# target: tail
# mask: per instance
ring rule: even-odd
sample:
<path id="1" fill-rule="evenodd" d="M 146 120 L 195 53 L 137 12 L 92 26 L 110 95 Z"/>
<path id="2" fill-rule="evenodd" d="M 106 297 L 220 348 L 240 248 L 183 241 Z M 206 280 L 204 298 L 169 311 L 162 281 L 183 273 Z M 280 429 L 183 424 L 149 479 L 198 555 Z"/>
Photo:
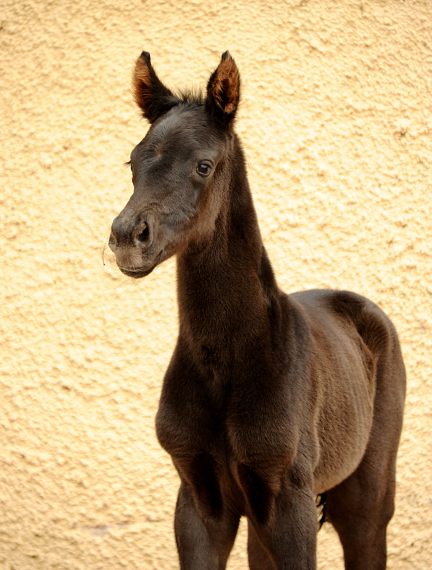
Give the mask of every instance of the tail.
<path id="1" fill-rule="evenodd" d="M 318 530 L 318 532 L 326 521 L 326 507 L 327 493 L 325 492 L 316 496 L 317 517 Z"/>

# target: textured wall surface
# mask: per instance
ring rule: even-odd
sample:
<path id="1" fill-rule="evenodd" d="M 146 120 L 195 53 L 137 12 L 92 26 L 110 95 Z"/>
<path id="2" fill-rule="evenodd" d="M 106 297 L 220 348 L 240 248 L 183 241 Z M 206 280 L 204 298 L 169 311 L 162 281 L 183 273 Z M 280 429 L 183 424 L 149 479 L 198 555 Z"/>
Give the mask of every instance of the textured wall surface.
<path id="1" fill-rule="evenodd" d="M 103 266 L 101 255 L 113 219 L 131 193 L 130 172 L 122 165 L 147 129 L 134 106 L 130 86 L 131 70 L 142 48 L 150 51 L 159 76 L 170 86 L 203 85 L 226 48 L 234 55 L 243 77 L 243 99 L 237 126 L 246 150 L 250 179 L 265 241 L 281 286 L 287 291 L 316 287 L 347 288 L 370 297 L 389 313 L 400 332 L 408 373 L 407 409 L 399 460 L 396 514 L 389 528 L 389 569 L 427 569 L 432 567 L 432 398 L 430 365 L 432 342 L 431 200 L 432 154 L 432 3 L 428 0 L 311 0 L 212 2 L 177 0 L 80 0 L 72 1 L 0 0 L 1 188 L 0 192 L 1 248 L 0 568 L 6 570 L 172 570 L 178 567 L 172 525 L 178 478 L 155 438 L 154 423 L 162 377 L 176 338 L 175 262 L 171 259 L 138 284 L 120 275 L 108 259 Z M 341 548 L 333 530 L 326 525 L 319 535 L 319 570 L 342 570 Z M 243 528 L 229 563 L 230 570 L 246 569 L 245 536 Z"/>

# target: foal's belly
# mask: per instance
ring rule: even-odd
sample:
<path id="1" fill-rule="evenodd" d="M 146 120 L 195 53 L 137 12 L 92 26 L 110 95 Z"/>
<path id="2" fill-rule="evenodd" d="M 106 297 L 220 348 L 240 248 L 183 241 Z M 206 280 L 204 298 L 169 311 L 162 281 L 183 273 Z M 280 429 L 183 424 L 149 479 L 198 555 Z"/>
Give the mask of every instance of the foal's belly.
<path id="1" fill-rule="evenodd" d="M 355 382 L 351 378 L 345 379 L 342 373 L 340 382 L 335 384 L 332 391 L 321 408 L 316 428 L 319 452 L 317 464 L 314 469 L 314 489 L 315 495 L 321 493 L 339 484 L 355 471 L 363 458 L 370 436 L 373 420 L 373 390 L 371 386 L 371 381 L 365 371 L 358 372 Z"/>
<path id="2" fill-rule="evenodd" d="M 367 445 L 367 438 L 360 438 L 356 446 L 346 451 L 341 445 L 336 451 L 329 450 L 324 457 L 318 464 L 314 472 L 314 478 L 313 491 L 316 496 L 338 485 L 353 473 L 360 463 L 364 455 Z"/>

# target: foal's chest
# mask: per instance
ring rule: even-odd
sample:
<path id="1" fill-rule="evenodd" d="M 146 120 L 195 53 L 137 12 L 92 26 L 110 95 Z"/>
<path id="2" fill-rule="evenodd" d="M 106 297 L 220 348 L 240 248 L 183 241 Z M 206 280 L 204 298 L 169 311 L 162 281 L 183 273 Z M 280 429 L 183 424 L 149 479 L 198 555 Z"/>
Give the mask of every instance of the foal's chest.
<path id="1" fill-rule="evenodd" d="M 207 453 L 221 455 L 229 455 L 229 439 L 226 420 L 226 405 L 217 405 L 207 392 L 198 386 L 193 389 L 180 391 L 174 394 L 167 390 L 163 392 L 156 419 L 156 429 L 159 442 L 166 451 L 174 457 L 191 456 L 202 453 Z"/>
<path id="2" fill-rule="evenodd" d="M 173 377 L 172 365 L 167 371 L 156 421 L 157 436 L 161 445 L 173 458 L 190 457 L 200 454 L 210 454 L 219 463 L 225 465 L 247 463 L 251 457 L 256 462 L 278 460 L 292 454 L 296 444 L 297 435 L 292 429 L 292 425 L 296 425 L 293 415 L 299 412 L 293 399 L 286 398 L 286 394 L 279 394 L 274 390 L 265 389 L 261 386 L 246 385 L 242 388 L 236 386 L 235 391 L 228 382 L 220 392 L 212 385 L 206 383 L 201 376 L 187 377 L 184 370 L 177 369 L 177 378 Z M 266 382 L 267 387 L 272 383 Z"/>

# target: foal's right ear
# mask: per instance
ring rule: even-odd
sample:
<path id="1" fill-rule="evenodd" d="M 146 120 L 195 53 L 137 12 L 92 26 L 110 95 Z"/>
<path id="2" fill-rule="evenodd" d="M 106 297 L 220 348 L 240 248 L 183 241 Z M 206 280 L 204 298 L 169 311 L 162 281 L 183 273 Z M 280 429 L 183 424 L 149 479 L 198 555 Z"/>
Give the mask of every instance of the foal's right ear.
<path id="1" fill-rule="evenodd" d="M 142 111 L 145 118 L 151 123 L 155 121 L 162 115 L 179 103 L 179 99 L 166 87 L 162 83 L 157 76 L 151 64 L 150 54 L 144 51 L 136 62 L 133 74 L 133 85 L 135 101 Z"/>

